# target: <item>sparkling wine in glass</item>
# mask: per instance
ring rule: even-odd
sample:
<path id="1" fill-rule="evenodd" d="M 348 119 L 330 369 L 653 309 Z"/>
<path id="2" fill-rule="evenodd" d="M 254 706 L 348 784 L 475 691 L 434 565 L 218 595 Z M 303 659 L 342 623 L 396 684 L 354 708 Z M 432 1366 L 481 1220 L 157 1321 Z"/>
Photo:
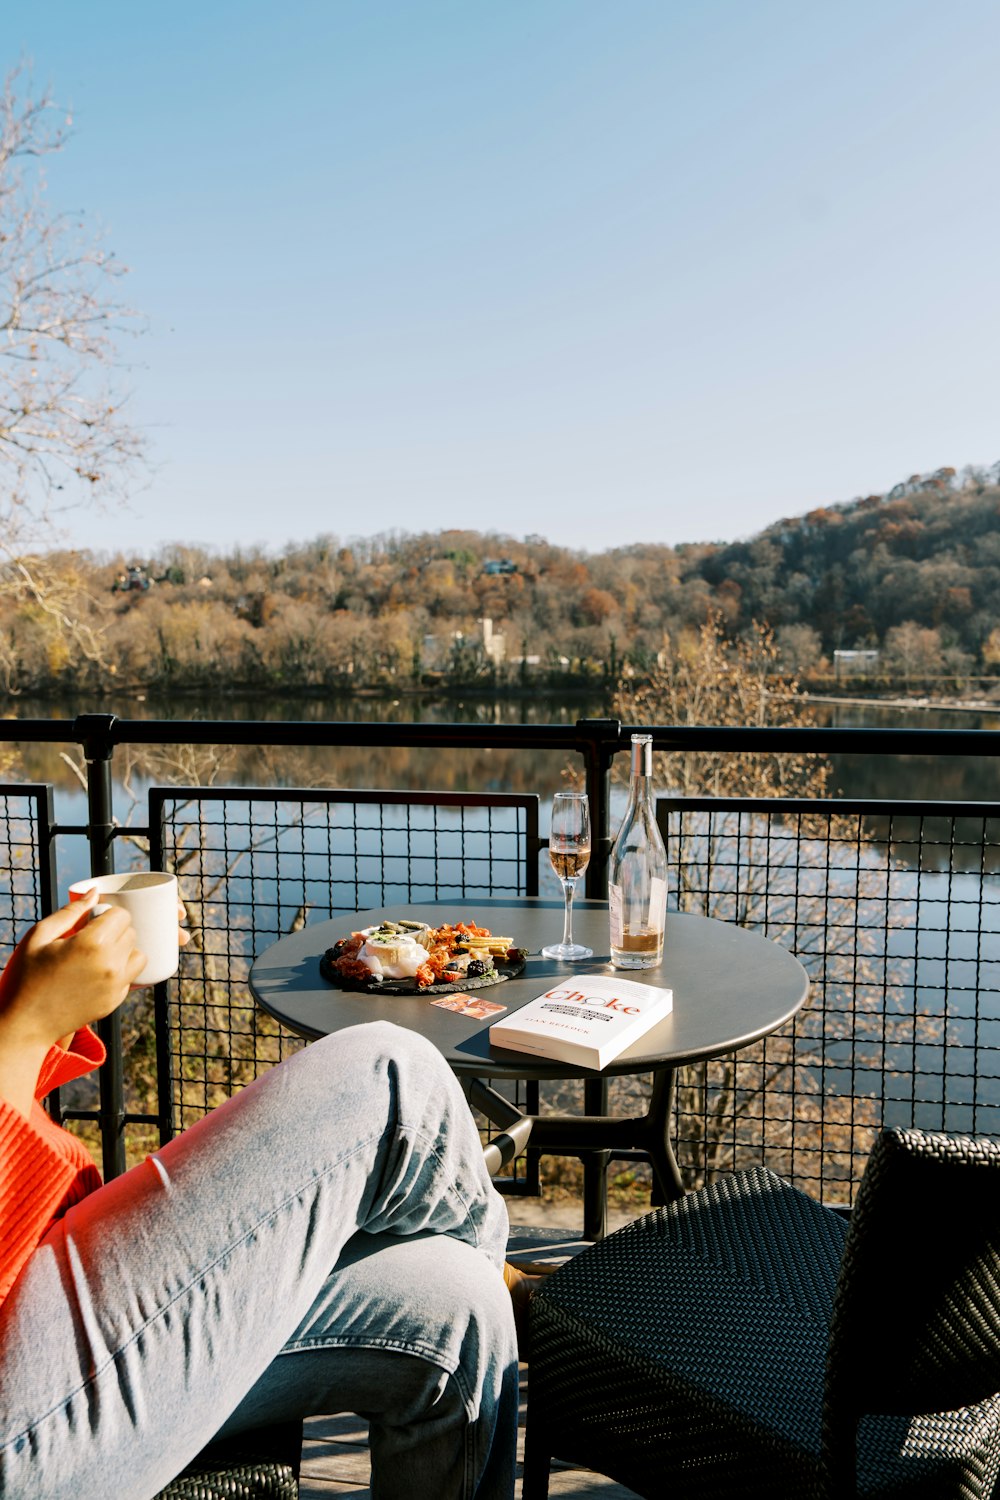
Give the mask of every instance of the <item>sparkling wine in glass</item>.
<path id="1" fill-rule="evenodd" d="M 542 948 L 542 956 L 567 961 L 576 961 L 592 956 L 594 950 L 572 941 L 572 905 L 577 881 L 589 864 L 591 849 L 591 831 L 588 799 L 586 792 L 561 792 L 554 795 L 549 845 L 551 863 L 563 886 L 565 904 L 563 937 L 561 942 Z"/>

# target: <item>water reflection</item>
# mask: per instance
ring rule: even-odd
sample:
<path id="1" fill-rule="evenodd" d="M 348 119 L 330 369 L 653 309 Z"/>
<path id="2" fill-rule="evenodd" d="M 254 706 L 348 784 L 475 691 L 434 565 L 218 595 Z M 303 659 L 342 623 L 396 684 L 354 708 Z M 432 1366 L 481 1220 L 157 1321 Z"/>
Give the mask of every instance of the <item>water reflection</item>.
<path id="1" fill-rule="evenodd" d="M 223 746 L 118 749 L 114 762 L 116 813 L 124 822 L 136 794 L 144 796 L 147 785 L 158 781 L 214 784 L 423 789 L 446 791 L 522 791 L 550 793 L 561 787 L 569 758 L 561 751 L 545 750 L 332 745 L 328 747 Z M 267 697 L 263 699 L 114 700 L 114 709 L 122 718 L 173 719 L 330 723 L 574 724 L 578 718 L 603 715 L 604 703 L 579 697 L 485 700 L 408 696 L 395 700 L 360 695 L 325 699 Z M 57 790 L 57 817 L 77 818 L 80 783 L 65 759 L 77 754 L 73 746 L 19 744 L 18 778 L 52 782 Z M 80 712 L 109 712 L 110 703 L 83 698 L 57 704 L 18 699 L 18 717 L 73 719 Z"/>
<path id="2" fill-rule="evenodd" d="M 839 795 L 853 798 L 1000 802 L 1000 759 L 968 756 L 880 756 L 860 755 L 832 755 L 833 786 Z M 1000 713 L 859 702 L 813 705 L 817 720 L 822 727 L 889 729 L 1000 730 Z"/>
<path id="3" fill-rule="evenodd" d="M 124 822 L 148 785 L 158 781 L 216 784 L 538 792 L 546 799 L 563 783 L 566 769 L 581 770 L 573 758 L 552 750 L 339 746 L 326 747 L 170 747 L 160 750 L 119 749 L 114 760 L 116 815 Z M 605 699 L 574 694 L 502 699 L 411 694 L 390 699 L 361 693 L 322 698 L 189 696 L 178 698 L 83 695 L 59 702 L 17 699 L 17 717 L 73 719 L 79 712 L 115 712 L 127 718 L 333 723 L 574 724 L 578 718 L 603 716 L 609 711 Z M 850 755 L 831 755 L 835 792 L 849 798 L 1000 803 L 1000 761 L 984 757 Z M 884 817 L 868 820 L 873 838 L 888 839 L 895 858 L 926 870 L 973 869 L 983 840 L 981 828 L 968 844 L 960 828 L 955 834 L 926 819 L 922 835 Z M 1000 714 L 953 712 L 864 703 L 814 705 L 821 724 L 832 727 L 1000 729 Z M 57 790 L 57 816 L 65 822 L 85 816 L 79 780 L 66 762 L 78 753 L 73 746 L 26 744 L 19 747 L 18 779 L 53 782 Z M 990 830 L 984 843 L 993 845 L 995 830 Z"/>
<path id="4" fill-rule="evenodd" d="M 1000 871 L 1000 817 L 981 817 L 919 816 L 894 814 L 885 816 L 867 817 L 863 820 L 864 837 L 887 846 L 892 863 L 922 872 L 963 873 L 975 876 L 997 875 Z"/>

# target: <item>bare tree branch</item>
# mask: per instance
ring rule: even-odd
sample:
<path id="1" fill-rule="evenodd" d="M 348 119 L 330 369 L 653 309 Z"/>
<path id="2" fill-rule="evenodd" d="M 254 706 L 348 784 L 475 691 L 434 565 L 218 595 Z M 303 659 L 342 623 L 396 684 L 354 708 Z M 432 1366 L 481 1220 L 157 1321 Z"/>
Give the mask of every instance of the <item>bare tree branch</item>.
<path id="1" fill-rule="evenodd" d="M 81 214 L 54 211 L 47 201 L 43 159 L 64 149 L 70 137 L 71 118 L 58 110 L 48 92 L 33 93 L 30 72 L 21 65 L 8 74 L 0 92 L 0 588 L 44 611 L 54 637 L 93 660 L 100 658 L 99 634 L 83 622 L 86 610 L 78 582 L 69 582 L 40 558 L 57 538 L 55 520 L 59 513 L 79 503 L 124 499 L 130 482 L 144 467 L 144 441 L 128 419 L 119 353 L 122 336 L 137 330 L 136 316 L 116 299 L 117 283 L 127 270 L 101 242 L 88 233 Z"/>

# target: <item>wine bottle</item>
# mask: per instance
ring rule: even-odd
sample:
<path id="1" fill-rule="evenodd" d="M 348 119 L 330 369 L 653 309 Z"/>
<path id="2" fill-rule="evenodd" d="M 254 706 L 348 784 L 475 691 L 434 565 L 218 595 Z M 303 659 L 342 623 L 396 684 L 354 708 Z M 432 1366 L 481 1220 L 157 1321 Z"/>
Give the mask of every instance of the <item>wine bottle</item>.
<path id="1" fill-rule="evenodd" d="M 652 778 L 652 737 L 646 733 L 631 735 L 631 770 L 628 806 L 611 853 L 609 867 L 609 894 L 611 962 L 617 969 L 644 969 L 659 965 L 662 956 L 667 887 L 665 846 L 656 822 Z"/>

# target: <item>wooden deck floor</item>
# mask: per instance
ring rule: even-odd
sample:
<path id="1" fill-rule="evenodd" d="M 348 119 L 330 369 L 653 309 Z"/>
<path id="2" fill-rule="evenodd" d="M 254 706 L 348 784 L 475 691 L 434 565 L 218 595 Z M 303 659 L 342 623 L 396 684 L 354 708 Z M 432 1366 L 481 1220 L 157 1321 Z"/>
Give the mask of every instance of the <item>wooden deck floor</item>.
<path id="1" fill-rule="evenodd" d="M 352 1415 L 316 1419 L 305 1424 L 300 1500 L 330 1500 L 336 1496 L 353 1496 L 365 1500 L 370 1496 L 370 1468 L 366 1424 Z M 576 1236 L 570 1224 L 579 1221 L 579 1209 L 558 1216 L 540 1207 L 539 1217 L 550 1222 L 513 1225 L 507 1254 L 512 1259 L 537 1268 L 553 1268 L 585 1247 Z M 553 1464 L 549 1492 L 554 1500 L 634 1500 L 634 1492 L 606 1477 L 566 1465 Z M 520 1403 L 518 1445 L 518 1477 L 520 1481 L 526 1403 L 530 1372 L 528 1364 L 520 1365 Z M 609 1229 L 635 1215 L 612 1216 Z M 528 1217 L 520 1204 L 521 1217 Z"/>
<path id="2" fill-rule="evenodd" d="M 352 1496 L 359 1500 L 369 1497 L 370 1468 L 366 1425 L 356 1417 L 345 1415 L 339 1417 L 314 1419 L 306 1423 L 301 1479 L 300 1500 L 331 1500 L 337 1496 Z M 603 1476 L 563 1465 L 553 1465 L 549 1493 L 556 1500 L 634 1500 L 634 1492 Z M 518 1451 L 518 1477 L 523 1451 L 523 1423 L 529 1372 L 527 1365 L 521 1365 L 521 1402 Z M 413 1500 L 426 1500 L 416 1495 Z"/>

